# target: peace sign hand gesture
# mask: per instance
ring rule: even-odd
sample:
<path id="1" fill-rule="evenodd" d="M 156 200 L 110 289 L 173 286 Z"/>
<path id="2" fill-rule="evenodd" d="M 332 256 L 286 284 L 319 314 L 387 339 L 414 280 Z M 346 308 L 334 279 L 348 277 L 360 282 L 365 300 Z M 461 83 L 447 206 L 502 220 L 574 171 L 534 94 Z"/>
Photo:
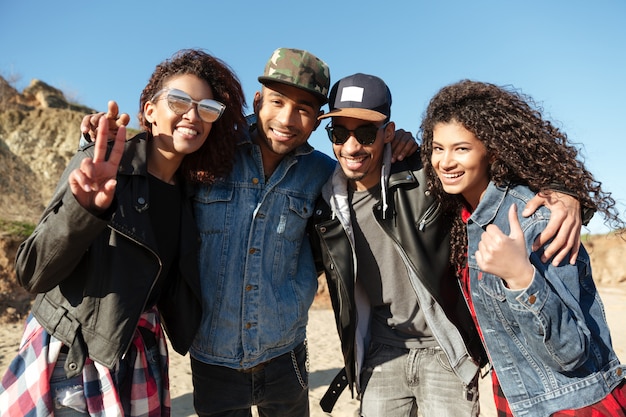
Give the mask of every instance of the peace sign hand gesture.
<path id="1" fill-rule="evenodd" d="M 496 225 L 490 224 L 482 235 L 478 246 L 478 250 L 475 254 L 478 265 L 482 271 L 501 277 L 505 282 L 508 288 L 517 290 L 526 288 L 532 282 L 534 275 L 534 268 L 530 262 L 526 246 L 524 234 L 517 216 L 517 208 L 514 203 L 509 209 L 508 217 L 510 225 L 510 232 L 508 236 L 501 231 Z"/>
<path id="2" fill-rule="evenodd" d="M 81 163 L 80 167 L 71 172 L 68 180 L 71 191 L 80 205 L 91 212 L 96 213 L 101 213 L 108 209 L 112 203 L 117 182 L 116 175 L 123 151 L 126 134 L 126 128 L 122 125 L 118 130 L 108 160 L 105 160 L 107 151 L 107 139 L 109 127 L 107 119 L 103 117 L 99 120 L 93 158 L 85 158 Z"/>

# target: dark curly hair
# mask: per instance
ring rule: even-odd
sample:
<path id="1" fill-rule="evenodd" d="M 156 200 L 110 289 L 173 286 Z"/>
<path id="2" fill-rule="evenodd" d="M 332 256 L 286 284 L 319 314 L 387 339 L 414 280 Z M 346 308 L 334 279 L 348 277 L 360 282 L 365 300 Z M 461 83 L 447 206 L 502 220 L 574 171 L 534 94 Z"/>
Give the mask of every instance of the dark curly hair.
<path id="1" fill-rule="evenodd" d="M 143 113 L 144 104 L 151 100 L 155 93 L 162 89 L 164 84 L 172 77 L 181 75 L 192 74 L 206 81 L 213 91 L 214 99 L 226 105 L 226 109 L 219 119 L 213 123 L 211 130 L 207 139 L 197 151 L 185 156 L 180 169 L 186 179 L 198 183 L 211 183 L 217 178 L 227 175 L 232 168 L 233 159 L 237 140 L 245 132 L 246 124 L 243 110 L 246 105 L 242 87 L 238 78 L 228 65 L 219 59 L 201 50 L 195 49 L 183 49 L 174 54 L 171 59 L 165 60 L 157 66 L 148 83 L 142 92 L 140 98 L 138 119 L 143 130 L 151 133 L 151 123 L 146 120 Z"/>
<path id="2" fill-rule="evenodd" d="M 582 206 L 592 208 L 604 215 L 606 223 L 614 228 L 623 227 L 623 221 L 619 219 L 619 213 L 615 208 L 615 202 L 610 193 L 602 191 L 601 186 L 578 158 L 578 151 L 568 140 L 567 135 L 542 117 L 541 111 L 532 98 L 508 87 L 502 87 L 487 83 L 468 80 L 463 80 L 441 89 L 431 100 L 426 110 L 420 129 L 422 141 L 422 159 L 427 176 L 429 189 L 442 204 L 445 219 L 451 224 L 451 261 L 456 268 L 464 266 L 466 259 L 467 243 L 466 228 L 458 214 L 465 202 L 461 195 L 450 195 L 445 193 L 431 163 L 433 130 L 437 124 L 457 122 L 475 135 L 485 146 L 492 162 L 490 166 L 490 180 L 499 185 L 512 184 L 525 184 L 536 192 L 543 192 L 556 187 L 566 190 L 577 198 Z"/>

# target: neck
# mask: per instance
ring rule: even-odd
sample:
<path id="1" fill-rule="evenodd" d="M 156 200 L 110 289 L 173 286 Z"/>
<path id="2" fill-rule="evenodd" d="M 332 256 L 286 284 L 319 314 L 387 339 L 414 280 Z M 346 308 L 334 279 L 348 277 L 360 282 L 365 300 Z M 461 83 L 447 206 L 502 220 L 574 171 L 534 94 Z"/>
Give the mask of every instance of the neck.
<path id="1" fill-rule="evenodd" d="M 176 173 L 182 162 L 182 156 L 176 157 L 168 157 L 171 155 L 166 155 L 162 153 L 157 149 L 151 147 L 149 150 L 147 165 L 147 169 L 150 174 L 156 178 L 168 184 L 176 184 Z"/>
<path id="2" fill-rule="evenodd" d="M 271 176 L 284 157 L 284 155 L 274 152 L 268 145 L 266 140 L 260 137 L 256 129 L 251 135 L 252 141 L 257 144 L 260 148 L 263 168 L 265 177 L 267 178 L 271 177 Z"/>

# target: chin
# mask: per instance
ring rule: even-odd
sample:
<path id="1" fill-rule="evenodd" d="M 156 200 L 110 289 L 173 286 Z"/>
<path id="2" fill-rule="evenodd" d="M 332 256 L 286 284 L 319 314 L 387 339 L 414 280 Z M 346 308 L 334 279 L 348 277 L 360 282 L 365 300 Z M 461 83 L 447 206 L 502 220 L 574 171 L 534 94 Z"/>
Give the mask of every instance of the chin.
<path id="1" fill-rule="evenodd" d="M 463 192 L 458 187 L 446 186 L 442 186 L 443 190 L 448 194 L 455 195 L 461 194 Z"/>

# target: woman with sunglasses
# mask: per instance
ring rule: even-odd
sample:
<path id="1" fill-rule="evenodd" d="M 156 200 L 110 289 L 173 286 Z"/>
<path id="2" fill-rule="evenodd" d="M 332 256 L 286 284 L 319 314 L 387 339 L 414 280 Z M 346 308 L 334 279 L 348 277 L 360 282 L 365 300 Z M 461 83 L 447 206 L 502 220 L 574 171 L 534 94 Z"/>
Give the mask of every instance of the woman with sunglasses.
<path id="1" fill-rule="evenodd" d="M 431 100 L 422 123 L 423 161 L 428 176 L 429 188 L 440 201 L 452 224 L 451 262 L 459 273 L 461 285 L 477 324 L 491 363 L 496 407 L 499 416 L 626 416 L 626 367 L 620 363 L 611 345 L 611 339 L 602 304 L 592 277 L 589 256 L 581 245 L 575 264 L 544 262 L 540 256 L 546 247 L 533 251 L 530 245 L 550 220 L 550 211 L 541 208 L 529 218 L 522 218 L 516 210 L 541 191 L 546 179 L 567 189 L 584 205 L 602 213 L 610 226 L 624 227 L 612 199 L 577 158 L 578 151 L 569 142 L 566 135 L 543 117 L 531 99 L 517 92 L 486 83 L 465 80 L 443 88 Z"/>
<path id="2" fill-rule="evenodd" d="M 174 349 L 181 354 L 186 353 L 198 328 L 201 310 L 197 264 L 198 236 L 191 210 L 190 193 L 192 183 L 209 183 L 231 169 L 238 132 L 245 132 L 244 99 L 239 80 L 226 64 L 200 50 L 183 50 L 157 66 L 141 95 L 139 119 L 143 132 L 125 142 L 125 127 L 120 127 L 113 141 L 107 142 L 108 121 L 101 117 L 95 143 L 83 147 L 71 160 L 50 203 L 33 233 L 19 248 L 16 263 L 17 280 L 29 291 L 37 294 L 18 354 L 3 378 L 0 390 L 0 415 L 5 417 L 31 415 L 77 416 L 170 416 L 168 356 L 161 320 Z"/>

